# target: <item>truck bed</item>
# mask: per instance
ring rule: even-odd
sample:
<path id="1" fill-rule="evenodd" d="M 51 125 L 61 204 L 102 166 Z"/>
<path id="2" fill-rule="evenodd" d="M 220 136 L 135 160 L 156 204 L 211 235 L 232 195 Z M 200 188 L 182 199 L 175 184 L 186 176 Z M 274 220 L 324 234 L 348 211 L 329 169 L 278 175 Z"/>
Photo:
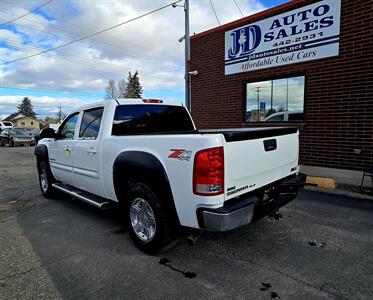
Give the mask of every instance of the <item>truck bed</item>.
<path id="1" fill-rule="evenodd" d="M 196 132 L 200 134 L 223 134 L 225 138 L 226 142 L 233 142 L 237 141 L 257 139 L 292 134 L 296 133 L 298 129 L 295 127 L 262 127 L 260 128 L 249 128 L 219 129 L 215 129 L 197 130 Z"/>

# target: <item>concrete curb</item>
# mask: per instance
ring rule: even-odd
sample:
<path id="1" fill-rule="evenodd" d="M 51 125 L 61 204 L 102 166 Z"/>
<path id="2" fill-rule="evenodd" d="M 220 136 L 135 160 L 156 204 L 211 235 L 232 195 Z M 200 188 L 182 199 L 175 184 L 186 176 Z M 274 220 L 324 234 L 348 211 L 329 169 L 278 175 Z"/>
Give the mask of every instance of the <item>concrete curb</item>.
<path id="1" fill-rule="evenodd" d="M 345 190 L 337 189 L 324 188 L 315 186 L 306 185 L 305 184 L 304 189 L 312 191 L 322 192 L 332 194 L 338 195 L 342 195 L 354 198 L 369 200 L 373 201 L 373 196 L 362 194 Z"/>

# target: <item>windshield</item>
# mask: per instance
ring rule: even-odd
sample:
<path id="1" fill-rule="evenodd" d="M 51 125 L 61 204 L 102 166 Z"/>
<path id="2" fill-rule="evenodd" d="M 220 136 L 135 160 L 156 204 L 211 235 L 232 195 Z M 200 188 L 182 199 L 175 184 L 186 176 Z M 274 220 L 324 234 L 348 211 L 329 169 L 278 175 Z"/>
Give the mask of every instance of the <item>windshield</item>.
<path id="1" fill-rule="evenodd" d="M 25 136 L 29 137 L 31 135 L 24 129 L 17 128 L 15 129 L 11 129 L 9 130 L 9 134 L 12 136 Z"/>

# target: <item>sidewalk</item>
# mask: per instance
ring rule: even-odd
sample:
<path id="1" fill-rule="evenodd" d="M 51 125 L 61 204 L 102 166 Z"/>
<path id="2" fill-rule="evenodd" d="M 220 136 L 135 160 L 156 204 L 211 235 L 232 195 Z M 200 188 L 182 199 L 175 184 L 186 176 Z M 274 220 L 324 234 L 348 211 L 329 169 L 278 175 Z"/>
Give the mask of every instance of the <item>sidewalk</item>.
<path id="1" fill-rule="evenodd" d="M 357 193 L 359 192 L 355 191 L 354 192 L 354 188 L 350 186 L 342 185 L 338 186 L 336 189 L 326 188 L 310 185 L 306 185 L 305 184 L 304 189 L 312 191 L 316 191 L 326 193 L 338 195 L 343 195 L 348 196 L 353 198 L 364 199 L 373 201 L 373 195 Z"/>

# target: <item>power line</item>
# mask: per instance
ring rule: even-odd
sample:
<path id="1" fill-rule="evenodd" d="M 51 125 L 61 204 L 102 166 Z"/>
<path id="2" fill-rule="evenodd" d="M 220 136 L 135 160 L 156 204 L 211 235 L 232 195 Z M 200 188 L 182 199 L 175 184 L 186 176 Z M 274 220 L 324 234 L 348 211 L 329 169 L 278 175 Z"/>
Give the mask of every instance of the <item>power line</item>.
<path id="1" fill-rule="evenodd" d="M 18 90 L 29 91 L 44 92 L 53 93 L 72 94 L 88 96 L 102 97 L 103 96 L 103 92 L 102 94 L 98 93 L 78 92 L 69 91 L 63 90 L 57 90 L 41 89 L 25 88 L 6 86 L 1 86 L 0 84 L 0 89 L 9 89 Z"/>
<path id="2" fill-rule="evenodd" d="M 100 47 L 95 47 L 101 49 L 105 49 L 104 53 L 111 53 L 116 55 L 119 54 L 123 55 L 123 51 L 129 56 L 138 58 L 138 54 L 143 56 L 146 58 L 159 61 L 160 58 L 146 54 L 137 50 L 133 50 L 122 46 L 119 46 L 113 43 L 107 42 L 102 41 L 96 38 L 93 38 L 90 40 L 100 43 Z M 65 33 L 78 37 L 79 34 L 70 30 L 66 30 L 62 29 L 57 26 L 49 24 L 49 27 L 59 32 L 57 33 L 39 29 L 34 28 L 36 27 L 29 28 L 28 26 L 17 23 L 16 24 L 17 27 L 21 27 L 25 28 L 21 31 L 31 32 L 34 33 L 36 29 L 36 31 L 44 33 L 49 35 L 53 35 L 53 36 L 58 34 Z M 26 22 L 35 24 L 39 24 L 44 26 L 44 23 L 33 20 L 27 20 L 26 18 Z M 84 42 L 80 42 L 79 44 L 89 47 L 91 47 L 90 43 Z M 124 41 L 126 44 L 135 46 L 133 48 L 138 48 L 139 46 L 134 44 L 127 41 Z M 167 55 L 170 59 L 178 60 L 179 58 L 173 56 Z M 121 39 L 116 38 L 117 43 Z M 116 52 L 113 48 L 119 49 Z M 8 16 L 12 14 L 6 13 Z"/>
<path id="3" fill-rule="evenodd" d="M 74 63 L 78 63 L 97 69 L 102 71 L 102 67 L 97 66 L 97 63 L 103 66 L 117 69 L 123 71 L 123 68 L 128 68 L 137 69 L 128 65 L 120 65 L 107 62 L 92 58 L 88 58 L 66 53 L 48 52 L 50 53 L 44 53 L 40 55 L 49 57 Z M 36 47 L 24 45 L 8 39 L 3 39 L 6 43 L 12 47 L 28 53 L 34 54 L 42 49 Z"/>
<path id="4" fill-rule="evenodd" d="M 112 62 L 107 62 L 92 58 L 88 58 L 71 54 L 54 52 L 49 52 L 41 54 L 43 56 L 49 57 L 51 58 L 69 62 L 86 66 L 86 67 L 101 71 L 102 72 L 123 72 L 124 68 L 136 69 L 141 72 L 145 72 L 148 70 L 144 69 L 135 67 L 127 64 L 120 65 L 111 63 Z M 33 54 L 38 51 L 41 49 L 31 46 L 24 45 L 8 39 L 3 39 L 10 47 L 18 49 L 24 52 Z M 155 74 L 160 74 L 162 71 L 156 71 Z"/>
<path id="5" fill-rule="evenodd" d="M 243 18 L 244 16 L 244 15 L 241 9 L 236 0 L 233 0 L 236 5 L 242 16 Z"/>
<path id="6" fill-rule="evenodd" d="M 45 50 L 31 55 L 20 58 L 10 61 L 2 63 L 0 65 L 3 65 L 23 60 L 39 55 L 56 50 L 69 45 L 79 42 L 83 40 L 100 34 L 113 29 L 129 23 L 159 11 L 173 5 L 174 4 L 182 1 L 183 0 L 178 0 L 178 1 L 168 4 L 151 11 L 138 16 L 131 19 L 112 26 L 99 31 L 77 39 L 50 49 Z"/>
<path id="7" fill-rule="evenodd" d="M 216 18 L 219 25 L 221 25 L 221 24 L 218 17 L 213 4 L 212 1 L 213 0 L 210 0 L 210 4 L 214 13 Z"/>
<path id="8" fill-rule="evenodd" d="M 53 1 L 55 0 L 50 0 L 40 6 L 30 11 L 29 11 L 26 13 L 18 17 L 8 21 L 4 23 L 1 23 L 0 26 L 3 26 L 13 22 L 22 18 L 38 10 L 47 5 Z"/>

